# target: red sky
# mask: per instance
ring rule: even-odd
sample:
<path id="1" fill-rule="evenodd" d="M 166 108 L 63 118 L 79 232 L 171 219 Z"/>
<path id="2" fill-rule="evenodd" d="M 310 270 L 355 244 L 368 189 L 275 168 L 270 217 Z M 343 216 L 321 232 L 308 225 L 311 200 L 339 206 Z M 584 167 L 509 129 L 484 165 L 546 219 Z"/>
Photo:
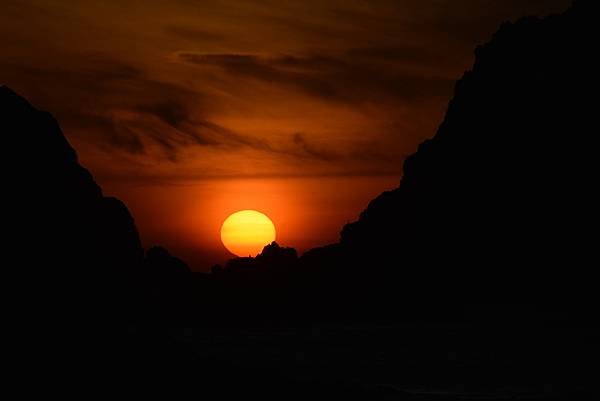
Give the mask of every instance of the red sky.
<path id="1" fill-rule="evenodd" d="M 106 193 L 125 200 L 135 218 L 145 245 L 162 244 L 200 271 L 230 257 L 219 241 L 219 225 L 232 211 L 255 208 L 271 217 L 277 228 L 278 242 L 302 250 L 336 241 L 342 225 L 355 219 L 371 198 L 399 183 L 403 158 L 434 133 L 452 93 L 454 81 L 471 65 L 474 46 L 488 39 L 503 21 L 529 14 L 545 14 L 566 9 L 570 0 L 520 0 L 274 1 L 203 1 L 181 0 L 157 1 L 31 1 L 3 0 L 0 16 L 0 84 L 8 85 L 41 108 L 54 113 L 85 166 L 89 168 Z"/>

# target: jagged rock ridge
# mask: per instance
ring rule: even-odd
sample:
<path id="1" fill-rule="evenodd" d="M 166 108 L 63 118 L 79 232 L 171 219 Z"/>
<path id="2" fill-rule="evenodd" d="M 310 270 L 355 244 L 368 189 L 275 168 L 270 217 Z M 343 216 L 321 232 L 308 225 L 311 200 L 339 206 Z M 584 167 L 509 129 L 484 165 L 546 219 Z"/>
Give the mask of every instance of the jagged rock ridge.
<path id="1" fill-rule="evenodd" d="M 419 146 L 419 150 L 405 161 L 403 178 L 397 189 L 384 193 L 370 203 L 357 222 L 347 225 L 341 233 L 341 243 L 348 253 L 374 258 L 394 269 L 431 271 L 445 276 L 467 270 L 469 275 L 484 273 L 490 281 L 495 276 L 509 282 L 544 280 L 554 274 L 549 266 L 559 262 L 575 276 L 585 274 L 586 258 L 593 254 L 593 237 L 588 230 L 598 224 L 594 210 L 598 200 L 594 184 L 598 179 L 598 166 L 595 152 L 597 140 L 589 130 L 595 126 L 589 98 L 582 96 L 596 79 L 592 38 L 596 29 L 591 19 L 590 2 L 579 1 L 564 14 L 541 19 L 530 17 L 504 24 L 489 43 L 477 48 L 474 66 L 456 85 L 454 96 L 436 135 Z M 562 271 L 553 278 L 570 277 Z"/>

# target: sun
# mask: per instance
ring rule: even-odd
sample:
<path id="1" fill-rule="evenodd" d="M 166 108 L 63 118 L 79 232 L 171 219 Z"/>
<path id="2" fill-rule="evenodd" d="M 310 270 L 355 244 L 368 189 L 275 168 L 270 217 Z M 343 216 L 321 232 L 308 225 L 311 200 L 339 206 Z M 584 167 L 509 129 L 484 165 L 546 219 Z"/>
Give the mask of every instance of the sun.
<path id="1" fill-rule="evenodd" d="M 275 240 L 276 234 L 275 227 L 272 221 L 264 214 L 254 210 L 243 210 L 231 214 L 223 223 L 221 229 L 221 240 L 225 247 L 232 253 L 240 257 L 251 256 L 255 256 L 263 250 L 264 246 Z"/>

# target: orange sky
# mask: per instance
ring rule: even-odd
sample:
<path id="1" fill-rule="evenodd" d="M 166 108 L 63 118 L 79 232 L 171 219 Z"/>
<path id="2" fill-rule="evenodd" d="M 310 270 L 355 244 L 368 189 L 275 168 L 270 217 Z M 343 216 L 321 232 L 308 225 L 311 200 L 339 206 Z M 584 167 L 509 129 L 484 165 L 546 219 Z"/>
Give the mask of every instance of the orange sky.
<path id="1" fill-rule="evenodd" d="M 271 217 L 277 228 L 279 243 L 302 250 L 337 240 L 341 225 L 355 219 L 371 198 L 399 183 L 402 161 L 423 140 L 433 135 L 452 93 L 453 83 L 470 64 L 475 45 L 486 40 L 504 19 L 563 10 L 569 0 L 461 0 L 217 1 L 41 1 L 3 0 L 0 15 L 0 84 L 7 84 L 39 107 L 54 113 L 84 163 L 107 193 L 125 200 L 134 215 L 145 245 L 162 244 L 200 271 L 231 256 L 219 242 L 219 225 L 230 213 L 240 209 L 258 209 Z"/>

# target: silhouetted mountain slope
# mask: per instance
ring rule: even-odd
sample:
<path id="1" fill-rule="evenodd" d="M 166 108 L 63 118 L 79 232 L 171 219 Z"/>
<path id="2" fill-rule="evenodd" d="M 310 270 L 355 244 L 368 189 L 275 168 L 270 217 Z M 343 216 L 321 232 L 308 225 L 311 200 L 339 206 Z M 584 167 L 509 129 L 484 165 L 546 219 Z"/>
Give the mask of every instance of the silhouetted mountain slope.
<path id="1" fill-rule="evenodd" d="M 18 332 L 10 340 L 11 351 L 8 356 L 9 382 L 17 387 L 21 397 L 31 398 L 59 396 L 64 399 L 100 399 L 126 397 L 134 399 L 239 399 L 251 395 L 261 399 L 279 399 L 288 388 L 301 387 L 299 391 L 283 398 L 306 399 L 326 391 L 334 394 L 347 393 L 350 400 L 356 389 L 346 390 L 313 383 L 296 382 L 294 378 L 271 372 L 249 373 L 218 361 L 199 360 L 190 348 L 170 338 L 166 333 L 169 316 L 178 322 L 203 314 L 202 306 L 188 304 L 192 279 L 188 266 L 161 247 L 152 247 L 144 257 L 135 223 L 125 205 L 117 199 L 104 197 L 89 172 L 78 163 L 76 155 L 51 115 L 36 109 L 8 88 L 0 86 L 0 122 L 8 176 L 5 197 L 9 199 L 8 224 L 4 226 L 9 238 L 4 267 L 19 276 L 9 281 L 10 311 L 17 319 L 8 321 L 9 330 Z M 282 256 L 296 258 L 295 252 L 282 249 Z"/>
<path id="2" fill-rule="evenodd" d="M 591 20 L 591 2 L 578 2 L 565 14 L 541 19 L 532 17 L 503 25 L 490 42 L 476 49 L 474 66 L 456 85 L 454 96 L 436 135 L 419 146 L 418 152 L 406 159 L 401 184 L 397 189 L 384 193 L 370 203 L 357 222 L 347 225 L 341 233 L 341 242 L 346 252 L 373 266 L 364 265 L 365 270 L 378 266 L 399 270 L 401 276 L 416 274 L 428 282 L 466 281 L 487 291 L 493 287 L 537 289 L 546 285 L 559 284 L 562 292 L 572 279 L 581 285 L 591 272 L 590 261 L 596 259 L 596 249 L 598 160 L 596 135 L 591 131 L 596 124 L 590 98 L 586 96 L 592 83 L 596 81 L 594 39 L 597 25 Z"/>
<path id="3" fill-rule="evenodd" d="M 143 251 L 135 224 L 125 205 L 117 199 L 104 197 L 100 188 L 95 182 L 89 172 L 78 163 L 76 154 L 63 135 L 55 119 L 48 113 L 37 110 L 7 87 L 0 87 L 0 124 L 5 152 L 4 161 L 8 169 L 10 186 L 6 188 L 11 205 L 9 220 L 12 248 L 19 256 L 18 263 L 23 264 L 22 271 L 35 274 L 43 288 L 55 294 L 47 300 L 54 301 L 58 297 L 64 297 L 66 302 L 60 307 L 64 311 L 69 308 L 89 308 L 93 302 L 103 304 L 108 300 L 116 301 L 119 287 L 139 268 L 143 257 Z"/>
<path id="4" fill-rule="evenodd" d="M 134 221 L 124 204 L 117 199 L 104 196 L 88 171 L 79 164 L 75 152 L 63 135 L 56 121 L 50 114 L 38 110 L 5 86 L 0 88 L 0 128 L 3 144 L 3 159 L 7 180 L 4 184 L 3 198 L 6 202 L 4 227 L 7 241 L 2 267 L 12 275 L 5 283 L 9 289 L 8 313 L 11 319 L 7 324 L 16 334 L 10 339 L 15 355 L 10 352 L 8 365 L 16 376 L 12 381 L 23 394 L 41 391 L 46 395 L 59 394 L 68 398 L 81 398 L 82 394 L 96 398 L 101 394 L 113 394 L 120 387 L 134 395 L 146 392 L 135 387 L 152 377 L 174 383 L 175 369 L 170 377 L 161 367 L 174 359 L 183 365 L 188 360 L 178 356 L 179 350 L 158 333 L 150 332 L 135 334 L 130 330 L 146 320 L 150 312 L 145 300 L 147 295 L 138 285 L 143 259 L 143 251 Z M 156 352 L 152 360 L 143 360 L 143 349 L 151 347 Z M 167 383 L 162 389 L 171 392 Z"/>
<path id="5" fill-rule="evenodd" d="M 155 275 L 163 277 L 168 276 L 186 278 L 190 273 L 189 267 L 180 259 L 171 255 L 166 249 L 155 245 L 146 252 L 145 266 L 146 271 Z"/>
<path id="6" fill-rule="evenodd" d="M 239 273 L 260 271 L 264 273 L 282 271 L 284 267 L 289 269 L 296 266 L 298 259 L 297 251 L 293 248 L 281 247 L 277 242 L 273 241 L 272 243 L 265 246 L 260 254 L 255 257 L 240 257 L 229 260 L 223 269 L 219 267 L 215 267 L 216 275 L 223 272 L 230 273 Z"/>
<path id="7" fill-rule="evenodd" d="M 21 379 L 33 381 L 20 386 L 27 389 L 43 388 L 47 385 L 66 390 L 64 378 L 82 379 L 96 374 L 106 366 L 121 339 L 115 340 L 115 333 L 123 333 L 126 321 L 131 321 L 131 313 L 137 293 L 132 287 L 133 275 L 139 269 L 143 253 L 135 223 L 125 205 L 117 199 L 104 197 L 89 172 L 78 163 L 76 154 L 63 135 L 55 119 L 48 113 L 37 110 L 7 87 L 1 86 L 0 91 L 0 128 L 3 144 L 3 159 L 7 180 L 3 189 L 6 221 L 4 227 L 8 244 L 3 265 L 12 274 L 9 283 L 11 325 L 18 331 L 13 341 L 19 353 L 12 362 Z"/>

